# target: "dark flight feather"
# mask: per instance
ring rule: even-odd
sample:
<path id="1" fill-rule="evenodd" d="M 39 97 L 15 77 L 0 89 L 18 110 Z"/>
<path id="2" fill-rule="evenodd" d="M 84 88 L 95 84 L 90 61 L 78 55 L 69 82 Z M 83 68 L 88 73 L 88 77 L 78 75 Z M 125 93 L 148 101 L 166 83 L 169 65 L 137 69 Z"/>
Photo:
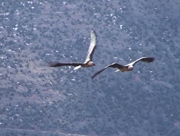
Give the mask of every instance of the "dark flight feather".
<path id="1" fill-rule="evenodd" d="M 106 69 L 110 67 L 115 68 L 116 68 L 120 69 L 124 67 L 124 66 L 117 63 L 112 63 L 114 64 L 111 64 L 102 69 L 95 73 L 92 77 L 92 79 L 102 72 Z"/>

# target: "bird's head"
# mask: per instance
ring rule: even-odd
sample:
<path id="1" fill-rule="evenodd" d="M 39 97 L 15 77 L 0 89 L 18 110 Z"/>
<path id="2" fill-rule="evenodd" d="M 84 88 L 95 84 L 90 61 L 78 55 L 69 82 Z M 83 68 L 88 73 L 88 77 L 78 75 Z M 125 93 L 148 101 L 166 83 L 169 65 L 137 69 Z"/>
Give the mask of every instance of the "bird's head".
<path id="1" fill-rule="evenodd" d="M 92 62 L 94 61 L 89 61 L 88 65 L 93 66 L 94 66 L 96 65 Z"/>
<path id="2" fill-rule="evenodd" d="M 128 71 L 129 70 L 133 70 L 133 66 L 132 65 L 128 65 L 130 66 L 127 66 Z"/>

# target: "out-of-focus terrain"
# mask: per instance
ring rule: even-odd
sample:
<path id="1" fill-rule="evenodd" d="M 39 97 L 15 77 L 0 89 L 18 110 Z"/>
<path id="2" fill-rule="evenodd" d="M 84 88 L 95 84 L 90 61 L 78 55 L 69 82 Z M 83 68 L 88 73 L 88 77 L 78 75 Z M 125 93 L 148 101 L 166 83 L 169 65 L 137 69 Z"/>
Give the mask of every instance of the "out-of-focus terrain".
<path id="1" fill-rule="evenodd" d="M 79 136 L 83 135 L 87 136 L 176 136 L 180 135 L 180 64 L 180 17 L 179 13 L 180 7 L 180 1 L 176 0 L 172 1 L 168 0 L 151 1 L 141 0 L 134 1 L 90 0 L 83 0 L 75 1 L 71 0 L 57 1 L 51 0 L 27 1 L 20 0 L 16 1 L 8 1 L 0 2 L 0 135 L 7 136 L 11 135 L 16 136 L 34 136 L 38 135 L 49 136 L 70 136 Z M 93 28 L 96 29 L 97 36 L 97 48 L 94 54 L 93 59 L 96 65 L 95 67 L 80 69 L 74 72 L 73 67 L 52 68 L 48 66 L 48 62 L 82 62 L 85 60 L 89 46 L 90 38 L 90 33 Z M 122 64 L 128 63 L 142 56 L 155 57 L 155 62 L 148 64 L 139 62 L 132 72 L 114 73 L 115 69 L 109 68 L 92 80 L 91 76 L 100 69 L 109 64 L 115 62 Z"/>

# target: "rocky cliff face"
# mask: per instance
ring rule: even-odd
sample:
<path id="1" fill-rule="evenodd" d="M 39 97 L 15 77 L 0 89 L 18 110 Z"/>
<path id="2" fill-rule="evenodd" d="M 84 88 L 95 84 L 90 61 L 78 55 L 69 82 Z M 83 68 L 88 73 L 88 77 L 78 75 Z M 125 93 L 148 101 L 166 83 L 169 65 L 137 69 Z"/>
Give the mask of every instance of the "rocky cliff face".
<path id="1" fill-rule="evenodd" d="M 180 108 L 179 104 L 180 100 L 179 89 L 180 59 L 179 61 L 180 51 L 179 28 L 180 24 L 179 17 L 179 12 L 180 2 L 176 0 L 172 2 L 167 0 L 159 1 L 147 1 L 143 0 L 135 1 L 107 1 L 103 0 L 97 1 L 59 1 L 43 0 L 38 2 L 34 1 L 11 1 L 1 2 L 0 7 L 0 117 L 0 135 L 63 135 L 116 136 L 136 135 L 140 136 L 165 135 L 177 136 L 180 132 L 179 126 L 180 116 Z M 98 36 L 97 41 L 97 47 L 93 58 L 96 65 L 95 67 L 80 69 L 76 71 L 71 67 L 52 68 L 48 66 L 48 62 L 83 62 L 86 56 L 90 40 L 90 30 L 95 27 Z M 91 77 L 96 71 L 113 62 L 117 62 L 121 64 L 126 64 L 142 56 L 155 57 L 155 62 L 148 64 L 140 62 L 135 66 L 134 71 L 125 73 L 114 73 L 115 69 L 108 69 L 92 80 Z"/>

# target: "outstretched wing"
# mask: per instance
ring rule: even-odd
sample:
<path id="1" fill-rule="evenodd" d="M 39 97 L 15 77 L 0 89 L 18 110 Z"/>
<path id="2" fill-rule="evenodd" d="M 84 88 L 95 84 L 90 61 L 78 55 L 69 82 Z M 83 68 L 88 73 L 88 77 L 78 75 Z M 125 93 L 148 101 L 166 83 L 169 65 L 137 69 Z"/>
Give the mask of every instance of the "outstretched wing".
<path id="1" fill-rule="evenodd" d="M 131 63 L 133 66 L 138 62 L 140 61 L 147 62 L 149 63 L 154 61 L 155 60 L 154 57 L 142 57 L 138 59 Z"/>
<path id="2" fill-rule="evenodd" d="M 94 74 L 92 77 L 92 79 L 102 72 L 106 69 L 110 67 L 115 68 L 122 69 L 124 66 L 117 63 L 112 63 L 114 64 L 111 64 L 102 69 Z"/>
<path id="3" fill-rule="evenodd" d="M 50 63 L 50 65 L 49 63 L 50 67 L 55 67 L 68 66 L 75 66 L 84 65 L 81 63 Z"/>
<path id="4" fill-rule="evenodd" d="M 96 36 L 97 38 L 95 30 L 92 30 L 91 32 L 91 36 L 90 45 L 88 51 L 87 57 L 86 58 L 85 63 L 89 61 L 92 61 L 92 59 L 96 46 Z"/>

